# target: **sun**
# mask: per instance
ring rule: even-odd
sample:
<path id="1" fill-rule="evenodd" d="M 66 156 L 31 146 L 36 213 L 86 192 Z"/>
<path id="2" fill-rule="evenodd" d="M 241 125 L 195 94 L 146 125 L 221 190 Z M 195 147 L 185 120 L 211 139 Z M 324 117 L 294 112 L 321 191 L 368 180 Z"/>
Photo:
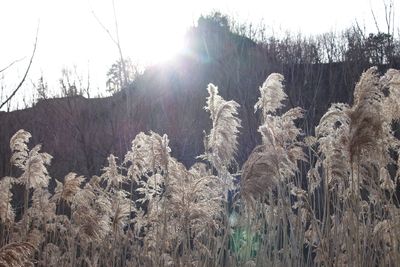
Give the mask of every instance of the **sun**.
<path id="1" fill-rule="evenodd" d="M 144 15 L 141 19 L 137 18 L 136 24 L 141 23 L 141 27 L 135 26 L 134 32 L 126 30 L 124 33 L 129 38 L 128 42 L 130 51 L 127 51 L 135 58 L 147 65 L 162 63 L 172 59 L 183 50 L 185 34 L 188 28 L 187 23 L 182 22 L 179 17 L 165 17 L 164 13 L 162 17 L 161 15 L 150 18 Z"/>
<path id="2" fill-rule="evenodd" d="M 150 64 L 164 63 L 174 58 L 182 51 L 183 47 L 183 36 L 177 35 L 171 32 L 166 36 L 162 36 L 157 37 L 150 41 L 150 44 L 144 45 L 142 53 L 143 57 L 143 60 Z"/>

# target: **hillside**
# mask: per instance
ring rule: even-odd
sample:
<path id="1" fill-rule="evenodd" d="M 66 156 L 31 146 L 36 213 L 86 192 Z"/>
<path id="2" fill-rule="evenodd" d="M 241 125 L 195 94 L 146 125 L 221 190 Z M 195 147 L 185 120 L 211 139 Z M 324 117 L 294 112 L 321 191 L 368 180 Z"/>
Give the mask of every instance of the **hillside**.
<path id="1" fill-rule="evenodd" d="M 305 117 L 300 126 L 306 132 L 311 133 L 322 115 L 332 102 L 348 102 L 351 98 L 354 86 L 360 75 L 370 65 L 364 61 L 352 61 L 325 63 L 301 61 L 286 62 L 274 58 L 271 49 L 244 36 L 232 32 L 224 25 L 211 23 L 206 20 L 188 32 L 185 52 L 170 62 L 150 67 L 136 81 L 133 85 L 110 97 L 94 99 L 87 99 L 82 96 L 43 100 L 31 108 L 7 113 L 0 112 L 0 163 L 0 175 L 4 176 L 10 173 L 9 163 L 10 154 L 9 139 L 16 131 L 22 128 L 32 133 L 33 138 L 32 143 L 41 143 L 44 150 L 54 156 L 50 171 L 54 177 L 62 177 L 71 171 L 87 176 L 96 175 L 105 163 L 107 156 L 112 153 L 122 160 L 134 136 L 141 131 L 153 131 L 167 134 L 171 141 L 172 155 L 190 167 L 196 157 L 203 152 L 203 130 L 207 130 L 211 127 L 208 115 L 203 109 L 207 94 L 206 87 L 210 82 L 218 86 L 221 94 L 226 99 L 232 99 L 238 102 L 241 106 L 239 115 L 242 121 L 242 129 L 239 140 L 240 144 L 237 160 L 241 165 L 261 138 L 258 132 L 259 118 L 254 112 L 254 106 L 259 96 L 258 88 L 270 73 L 279 72 L 285 76 L 285 85 L 289 96 L 288 107 L 300 106 L 307 111 Z M 389 66 L 381 65 L 381 71 L 385 70 Z"/>

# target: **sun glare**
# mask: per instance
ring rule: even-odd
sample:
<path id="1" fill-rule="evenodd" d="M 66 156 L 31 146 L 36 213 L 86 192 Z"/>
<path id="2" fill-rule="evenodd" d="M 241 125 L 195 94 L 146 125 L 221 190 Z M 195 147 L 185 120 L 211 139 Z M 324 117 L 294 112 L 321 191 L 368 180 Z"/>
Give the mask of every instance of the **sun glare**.
<path id="1" fill-rule="evenodd" d="M 144 62 L 146 64 L 153 64 L 162 63 L 171 60 L 180 53 L 183 48 L 183 36 L 178 35 L 170 33 L 170 35 L 159 38 L 155 34 L 154 37 L 147 40 L 147 42 L 143 42 L 141 46 L 137 52 L 140 56 L 139 60 Z"/>
<path id="2" fill-rule="evenodd" d="M 125 38 L 128 44 L 127 48 L 129 49 L 128 53 L 134 58 L 147 65 L 161 63 L 172 59 L 180 52 L 183 47 L 184 40 L 184 35 L 190 25 L 190 19 L 188 15 L 183 15 L 177 16 L 177 4 L 174 1 L 166 3 L 159 2 L 153 3 L 144 3 L 140 5 L 135 5 L 127 2 L 125 8 L 134 12 L 133 14 L 127 12 L 120 7 L 121 27 L 126 27 L 125 31 Z M 157 9 L 153 8 L 155 4 L 159 7 Z"/>

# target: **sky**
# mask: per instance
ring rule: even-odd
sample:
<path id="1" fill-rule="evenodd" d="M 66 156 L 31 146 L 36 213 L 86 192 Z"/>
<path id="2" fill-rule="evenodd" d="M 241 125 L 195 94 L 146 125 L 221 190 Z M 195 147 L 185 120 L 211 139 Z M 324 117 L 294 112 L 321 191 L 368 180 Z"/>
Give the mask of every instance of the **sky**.
<path id="1" fill-rule="evenodd" d="M 14 89 L 23 75 L 33 48 L 36 32 L 39 24 L 37 49 L 31 70 L 25 83 L 13 104 L 14 108 L 20 108 L 33 97 L 32 83 L 36 83 L 41 75 L 50 86 L 50 93 L 57 94 L 59 89 L 58 81 L 61 76 L 61 69 L 66 68 L 73 70 L 85 81 L 90 77 L 92 96 L 106 95 L 105 89 L 106 73 L 111 65 L 118 57 L 118 49 L 99 22 L 115 36 L 113 0 L 0 0 L 0 69 L 17 59 L 23 59 L 0 74 L 0 101 Z M 240 22 L 264 23 L 269 34 L 289 31 L 295 33 L 300 32 L 305 35 L 318 34 L 330 31 L 340 31 L 352 25 L 356 21 L 366 27 L 367 31 L 376 31 L 370 9 L 374 10 L 379 25 L 384 29 L 385 23 L 384 0 L 337 0 L 333 1 L 317 0 L 259 0 L 205 0 L 201 1 L 177 0 L 160 1 L 150 0 L 114 0 L 119 31 L 120 41 L 124 55 L 131 58 L 134 63 L 144 66 L 166 61 L 179 52 L 184 35 L 188 28 L 195 25 L 199 16 L 217 10 L 234 18 Z M 395 8 L 400 11 L 400 0 L 394 0 Z M 395 15 L 395 26 L 399 27 L 399 18 Z"/>

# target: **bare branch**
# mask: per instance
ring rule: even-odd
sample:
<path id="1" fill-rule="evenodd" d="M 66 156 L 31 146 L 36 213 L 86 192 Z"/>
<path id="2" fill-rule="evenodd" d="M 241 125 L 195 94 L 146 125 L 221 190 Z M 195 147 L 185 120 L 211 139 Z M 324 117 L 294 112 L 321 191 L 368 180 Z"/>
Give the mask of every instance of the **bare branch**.
<path id="1" fill-rule="evenodd" d="M 114 37 L 113 36 L 110 31 L 100 20 L 95 13 L 93 9 L 91 9 L 92 14 L 98 23 L 109 36 L 113 43 L 118 46 L 118 44 Z"/>
<path id="2" fill-rule="evenodd" d="M 394 32 L 392 28 L 393 27 L 394 29 L 394 4 L 393 0 L 388 0 L 390 1 L 383 0 L 384 7 L 385 11 L 385 17 L 387 29 L 387 33 L 388 35 L 392 34 L 392 36 Z"/>
<path id="3" fill-rule="evenodd" d="M 28 74 L 33 61 L 34 56 L 36 51 L 38 36 L 39 29 L 39 25 L 38 25 L 35 39 L 34 48 L 31 56 L 30 61 L 24 75 L 22 79 L 16 88 L 6 100 L 0 105 L 0 109 L 5 105 L 14 97 L 17 92 L 21 87 L 23 85 Z"/>
<path id="4" fill-rule="evenodd" d="M 383 0 L 384 7 L 385 11 L 385 18 L 387 29 L 387 31 L 388 35 L 390 31 L 390 27 L 391 17 L 390 19 L 391 13 L 391 4 L 389 7 L 389 13 L 388 10 L 388 6 L 386 2 L 386 1 Z"/>
<path id="5" fill-rule="evenodd" d="M 93 9 L 94 8 L 91 8 L 92 14 L 99 24 L 108 35 L 112 41 L 117 47 L 122 67 L 122 74 L 123 78 L 121 78 L 123 85 L 122 87 L 125 87 L 128 83 L 128 73 L 122 51 L 119 35 L 119 28 L 117 18 L 115 5 L 115 1 L 114 0 L 112 1 L 113 9 L 114 22 L 115 28 L 115 32 L 116 38 L 112 35 L 110 31 L 100 20 L 96 15 Z"/>
<path id="6" fill-rule="evenodd" d="M 113 5 L 113 12 L 114 16 L 115 28 L 117 40 L 117 46 L 119 51 L 120 57 L 121 62 L 123 71 L 124 79 L 123 78 L 124 84 L 123 88 L 124 87 L 128 84 L 128 76 L 124 58 L 123 55 L 120 43 L 118 22 L 117 20 L 115 4 L 115 0 L 112 1 Z"/>
<path id="7" fill-rule="evenodd" d="M 22 60 L 26 58 L 24 57 L 16 60 L 15 60 L 2 69 L 0 69 L 0 73 L 6 70 L 11 67 L 16 63 L 21 61 Z"/>
<path id="8" fill-rule="evenodd" d="M 355 31 L 357 28 L 357 31 L 360 35 L 361 33 L 361 35 L 364 40 L 366 39 L 365 32 L 365 26 L 363 31 L 363 28 L 362 30 L 359 24 L 357 18 L 355 21 L 356 26 L 355 24 L 355 27 L 353 27 Z"/>
<path id="9" fill-rule="evenodd" d="M 378 32 L 379 33 L 381 32 L 379 28 L 379 26 L 374 12 L 370 1 L 370 10 L 374 20 L 374 22 Z"/>

